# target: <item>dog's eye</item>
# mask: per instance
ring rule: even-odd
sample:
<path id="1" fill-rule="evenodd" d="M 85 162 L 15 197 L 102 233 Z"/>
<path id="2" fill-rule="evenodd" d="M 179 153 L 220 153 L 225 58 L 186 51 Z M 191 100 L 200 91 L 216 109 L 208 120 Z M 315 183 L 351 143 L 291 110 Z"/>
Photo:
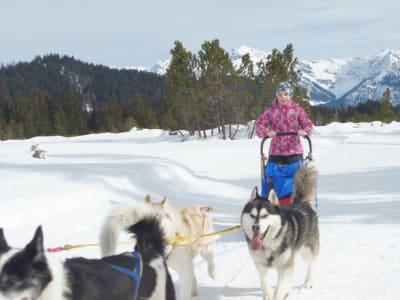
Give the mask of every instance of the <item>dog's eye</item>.
<path id="1" fill-rule="evenodd" d="M 254 219 L 258 216 L 255 215 L 253 214 L 250 214 L 250 217 Z"/>
<path id="2" fill-rule="evenodd" d="M 259 218 L 264 219 L 268 217 L 268 214 L 263 214 L 259 216 L 261 217 Z"/>

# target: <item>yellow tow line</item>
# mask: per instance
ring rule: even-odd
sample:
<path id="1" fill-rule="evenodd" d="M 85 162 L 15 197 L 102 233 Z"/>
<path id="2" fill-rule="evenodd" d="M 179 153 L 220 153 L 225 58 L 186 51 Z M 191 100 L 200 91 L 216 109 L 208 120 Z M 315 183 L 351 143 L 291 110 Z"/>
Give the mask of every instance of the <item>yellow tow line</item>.
<path id="1" fill-rule="evenodd" d="M 211 233 L 199 235 L 185 236 L 179 236 L 168 238 L 167 237 L 167 241 L 171 244 L 175 246 L 188 246 L 193 244 L 202 238 L 207 237 L 219 235 L 221 235 L 233 232 L 239 230 L 241 227 L 241 225 L 237 225 L 232 227 L 222 230 Z M 194 241 L 190 243 L 186 244 L 177 244 L 179 243 L 187 240 L 191 240 L 194 239 Z"/>
<path id="2" fill-rule="evenodd" d="M 211 233 L 199 235 L 185 236 L 179 236 L 167 238 L 167 242 L 175 246 L 187 246 L 191 245 L 199 240 L 200 238 L 230 233 L 239 230 L 241 227 L 241 225 L 237 225 L 232 227 L 222 230 Z M 67 244 L 63 246 L 52 248 L 47 249 L 48 252 L 55 252 L 66 251 L 71 250 L 76 248 L 91 247 L 99 246 L 99 243 L 90 243 L 88 244 L 79 244 L 73 245 Z M 193 240 L 195 241 L 187 244 L 177 244 L 187 240 Z M 117 244 L 131 244 L 135 241 L 125 241 L 124 242 L 120 242 Z"/>

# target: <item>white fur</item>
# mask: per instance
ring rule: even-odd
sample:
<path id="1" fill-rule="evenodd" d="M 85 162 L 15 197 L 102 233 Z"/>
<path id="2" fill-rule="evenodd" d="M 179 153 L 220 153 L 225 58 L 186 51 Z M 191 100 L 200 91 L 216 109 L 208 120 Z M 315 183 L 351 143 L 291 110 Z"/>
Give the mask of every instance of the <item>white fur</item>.
<path id="1" fill-rule="evenodd" d="M 62 299 L 66 299 L 62 296 L 69 291 L 67 284 L 67 275 L 64 269 L 62 262 L 61 262 L 50 254 L 46 254 L 47 263 L 52 275 L 52 280 L 44 290 L 38 300 Z"/>
<path id="2" fill-rule="evenodd" d="M 125 230 L 137 221 L 149 216 L 153 216 L 155 215 L 151 208 L 143 204 L 138 203 L 134 205 L 120 205 L 114 208 L 110 213 L 107 218 L 107 219 L 102 228 L 100 237 L 101 253 L 102 257 L 112 255 L 116 253 L 116 250 L 120 233 L 121 231 Z"/>
<path id="3" fill-rule="evenodd" d="M 269 228 L 267 234 L 263 240 L 267 240 L 270 236 L 274 236 L 278 232 L 281 227 L 281 220 L 279 216 L 275 215 L 268 215 L 266 209 L 261 209 L 260 214 L 261 215 L 265 214 L 267 216 L 264 218 L 260 218 L 259 224 L 260 228 L 260 232 L 263 233 Z M 254 208 L 250 214 L 244 214 L 242 217 L 242 227 L 245 233 L 250 240 L 252 239 L 254 234 L 252 228 L 253 223 L 254 225 L 254 220 L 251 216 L 252 213 L 254 217 L 257 213 L 257 210 Z"/>
<path id="4" fill-rule="evenodd" d="M 167 280 L 167 276 L 163 258 L 161 257 L 153 260 L 149 265 L 156 270 L 157 276 L 157 280 L 156 282 L 154 291 L 149 299 L 150 300 L 155 300 L 166 299 L 166 290 L 165 285 Z"/>
<path id="5" fill-rule="evenodd" d="M 30 290 L 26 290 L 22 292 L 18 292 L 11 294 L 7 294 L 7 296 L 5 296 L 0 293 L 0 300 L 20 300 L 22 299 L 33 300 L 33 297 L 30 295 L 34 292 Z M 56 299 L 58 300 L 57 297 Z M 40 299 L 42 299 L 41 297 Z"/>
<path id="6" fill-rule="evenodd" d="M 213 254 L 216 238 L 212 236 L 199 239 L 197 242 L 195 239 L 190 239 L 181 243 L 181 245 L 173 245 L 167 260 L 167 264 L 177 272 L 180 282 L 180 300 L 186 300 L 198 294 L 197 287 L 197 281 L 194 270 L 194 259 L 199 254 L 207 261 L 208 267 L 208 273 L 211 278 L 215 278 L 215 267 L 213 259 Z M 177 209 L 169 205 L 165 198 L 159 203 L 152 203 L 152 207 L 156 209 L 159 213 L 164 227 L 169 237 L 180 236 L 191 236 L 214 232 L 211 217 L 207 214 L 201 211 L 201 207 L 196 205 L 190 205 Z"/>
<path id="7" fill-rule="evenodd" d="M 167 264 L 178 273 L 180 284 L 180 300 L 188 300 L 193 296 L 197 295 L 197 280 L 195 276 L 193 261 L 195 257 L 199 254 L 208 262 L 208 270 L 210 277 L 215 278 L 215 268 L 213 258 L 216 237 L 208 237 L 197 240 L 189 240 L 181 243 L 187 246 L 177 245 L 169 245 L 167 248 Z M 184 236 L 215 232 L 209 215 L 205 216 L 201 213 L 199 206 L 189 206 L 178 209 L 171 207 L 165 199 L 160 203 L 153 203 L 153 206 L 145 205 L 151 213 L 158 212 L 162 227 L 167 237 Z M 143 206 L 138 204 L 129 206 L 119 207 L 115 209 L 109 214 L 103 227 L 100 239 L 101 250 L 102 256 L 115 254 L 119 233 L 133 224 L 138 221 L 138 217 L 142 212 Z M 198 228 L 199 220 L 203 221 L 202 217 L 206 219 L 204 228 Z M 151 203 L 149 196 L 145 201 L 150 205 Z M 186 224 L 189 220 L 190 224 Z"/>

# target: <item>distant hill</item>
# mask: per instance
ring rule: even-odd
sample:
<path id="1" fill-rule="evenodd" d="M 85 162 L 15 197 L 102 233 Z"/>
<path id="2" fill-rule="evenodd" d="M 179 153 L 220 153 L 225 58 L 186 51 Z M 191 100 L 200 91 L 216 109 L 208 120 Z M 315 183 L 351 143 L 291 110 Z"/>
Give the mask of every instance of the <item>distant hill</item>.
<path id="1" fill-rule="evenodd" d="M 30 62 L 23 62 L 11 65 L 3 66 L 0 69 L 0 83 L 4 82 L 8 88 L 10 94 L 14 97 L 17 92 L 24 95 L 39 89 L 43 94 L 52 98 L 56 98 L 63 94 L 66 88 L 71 88 L 76 91 L 82 101 L 88 105 L 105 102 L 114 97 L 122 102 L 133 100 L 139 96 L 143 96 L 151 100 L 156 101 L 162 97 L 163 91 L 163 77 L 155 73 L 135 70 L 120 70 L 111 68 L 101 65 L 96 65 L 83 62 L 72 57 L 54 54 L 41 57 L 39 56 Z"/>

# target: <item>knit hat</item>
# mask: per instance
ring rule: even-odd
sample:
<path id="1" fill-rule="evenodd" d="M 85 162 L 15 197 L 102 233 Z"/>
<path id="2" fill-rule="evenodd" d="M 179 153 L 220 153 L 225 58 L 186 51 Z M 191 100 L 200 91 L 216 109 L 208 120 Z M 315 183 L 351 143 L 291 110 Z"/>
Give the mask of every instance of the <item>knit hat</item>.
<path id="1" fill-rule="evenodd" d="M 293 86 L 288 82 L 282 82 L 278 84 L 276 88 L 276 94 L 277 96 L 279 92 L 286 92 L 292 97 L 293 97 L 294 91 Z"/>

